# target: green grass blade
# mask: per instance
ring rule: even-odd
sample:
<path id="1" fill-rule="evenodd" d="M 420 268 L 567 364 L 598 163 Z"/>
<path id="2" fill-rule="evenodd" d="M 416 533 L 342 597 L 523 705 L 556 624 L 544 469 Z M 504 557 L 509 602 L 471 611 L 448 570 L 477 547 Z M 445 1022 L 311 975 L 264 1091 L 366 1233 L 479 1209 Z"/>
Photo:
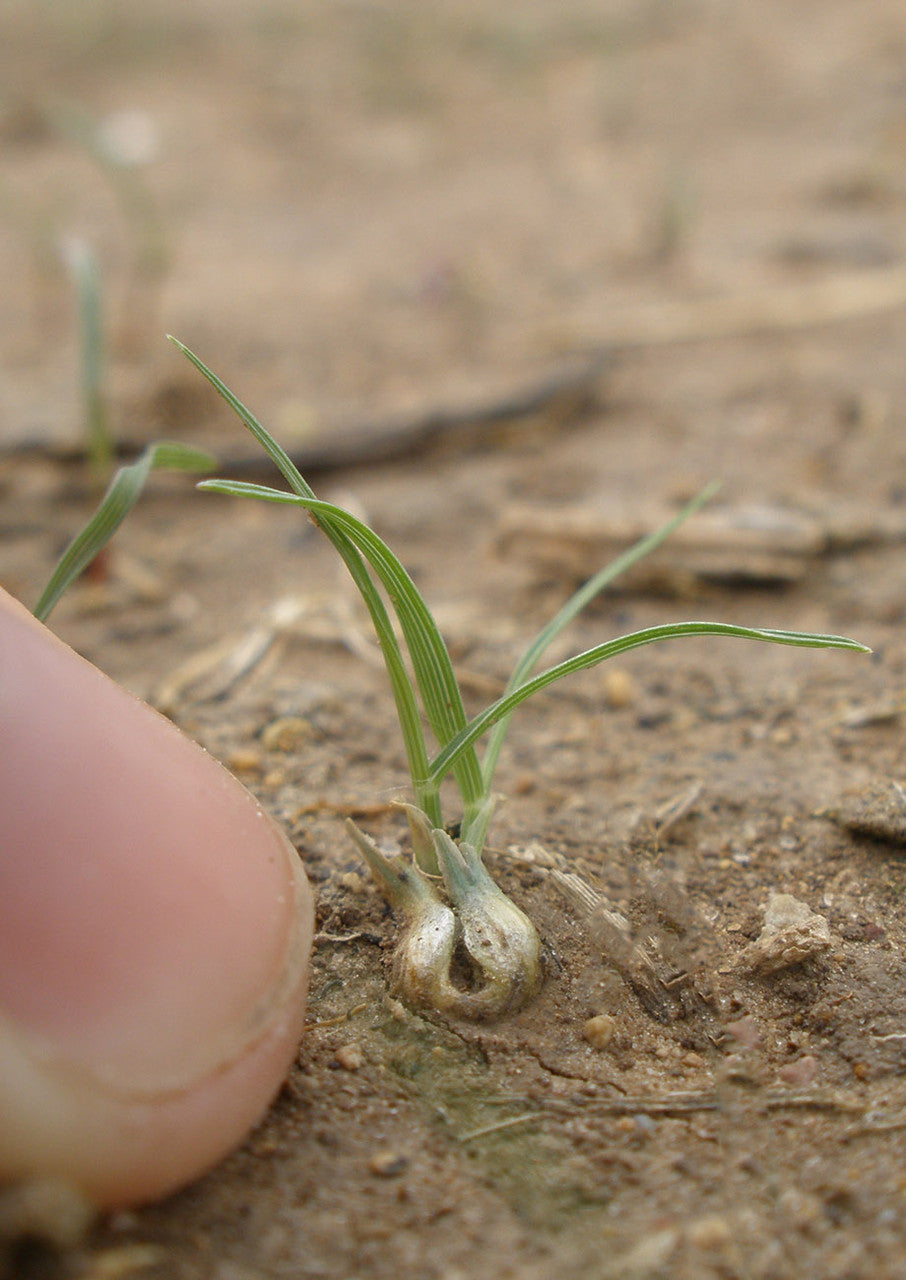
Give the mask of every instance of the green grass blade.
<path id="1" fill-rule="evenodd" d="M 479 739 L 496 723 L 533 695 L 565 676 L 594 666 L 621 653 L 652 643 L 688 636 L 727 636 L 809 648 L 834 648 L 870 653 L 867 647 L 849 638 L 832 635 L 737 626 L 732 624 L 693 621 L 684 623 L 657 626 L 623 636 L 587 650 L 548 669 L 503 696 L 471 721 L 463 732 L 444 747 L 431 763 L 431 775 L 438 785 L 453 766 L 460 752 L 466 750 Z"/>
<path id="2" fill-rule="evenodd" d="M 466 725 L 466 713 L 446 646 L 420 593 L 393 552 L 366 526 L 331 504 L 316 506 L 317 498 L 286 452 L 233 392 L 186 346 L 171 336 L 170 341 L 181 351 L 226 401 L 273 461 L 296 496 L 310 501 L 309 510 L 343 557 L 374 618 L 377 594 L 361 559 L 363 555 L 381 579 L 397 613 L 409 652 L 428 722 L 441 747 Z M 454 771 L 467 814 L 479 808 L 483 799 L 483 781 L 477 756 L 472 750 L 460 758 Z M 221 488 L 220 492 L 242 493 L 246 496 L 265 497 L 263 491 Z M 406 734 L 412 727 L 411 708 L 406 708 Z M 387 655 L 386 638 L 381 641 L 382 651 Z"/>
<path id="3" fill-rule="evenodd" d="M 293 492 L 299 495 L 314 498 L 314 492 L 303 478 L 287 453 L 277 443 L 258 420 L 215 373 L 192 351 L 172 335 L 168 335 L 168 340 L 189 360 L 236 414 L 272 460 L 286 480 Z"/>
<path id="4" fill-rule="evenodd" d="M 159 441 L 147 446 L 142 456 L 150 452 L 152 459 L 152 469 L 182 471 L 193 473 L 212 470 L 217 464 L 217 458 L 206 450 L 171 441 Z"/>
<path id="5" fill-rule="evenodd" d="M 386 608 L 371 578 L 365 561 L 350 538 L 329 518 L 319 521 L 319 526 L 340 554 L 372 618 L 392 689 L 417 802 L 437 826 L 443 825 L 436 789 L 423 781 L 427 778 L 428 752 L 414 689 L 405 666 Z M 316 500 L 314 493 L 288 455 L 255 416 L 198 356 L 172 335 L 168 335 L 171 342 L 189 360 L 236 414 L 274 463 L 292 490 L 292 495 L 260 486 L 210 487 L 216 491 L 285 502 L 293 497 Z"/>
<path id="6" fill-rule="evenodd" d="M 64 552 L 33 611 L 39 621 L 45 621 L 64 593 L 110 540 L 140 497 L 151 471 L 160 468 L 200 471 L 213 469 L 217 461 L 205 452 L 175 443 L 162 442 L 148 446 L 136 462 L 118 469 L 93 516 Z"/>
<path id="7" fill-rule="evenodd" d="M 718 490 L 720 482 L 712 482 L 660 528 L 642 538 L 593 576 L 571 596 L 530 645 L 515 668 L 504 691 L 505 695 L 525 683 L 550 645 L 587 606 L 597 596 L 618 577 L 664 542 L 682 524 L 700 509 Z M 499 756 L 508 730 L 509 717 L 505 717 L 494 726 L 482 764 L 482 771 L 486 790 L 490 791 Z"/>
<path id="8" fill-rule="evenodd" d="M 371 566 L 384 586 L 398 616 L 411 655 L 427 717 L 441 747 L 464 728 L 467 722 L 462 700 L 446 647 L 427 606 L 410 577 L 397 558 L 373 530 L 348 512 L 331 503 L 245 482 L 210 480 L 198 486 L 205 490 L 301 506 L 313 514 L 320 525 L 329 523 L 349 537 Z M 473 750 L 459 760 L 454 769 L 467 813 L 470 817 L 483 805 L 484 793 L 480 767 Z"/>

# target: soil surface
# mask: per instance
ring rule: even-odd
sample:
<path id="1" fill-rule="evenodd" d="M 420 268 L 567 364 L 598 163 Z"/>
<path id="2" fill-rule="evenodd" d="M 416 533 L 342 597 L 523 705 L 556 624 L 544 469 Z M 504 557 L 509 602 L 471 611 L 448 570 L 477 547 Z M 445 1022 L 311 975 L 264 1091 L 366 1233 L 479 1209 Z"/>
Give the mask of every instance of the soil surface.
<path id="1" fill-rule="evenodd" d="M 544 936 L 546 983 L 531 1006 L 492 1025 L 461 1024 L 404 1008 L 387 986 L 395 923 L 341 829 L 348 814 L 391 849 L 405 833 L 389 802 L 406 793 L 405 765 L 389 693 L 366 626 L 329 545 L 296 513 L 194 493 L 189 480 L 158 475 L 116 540 L 106 580 L 76 587 L 53 614 L 54 629 L 105 671 L 161 706 L 232 769 L 287 826 L 320 897 L 309 1026 L 287 1086 L 248 1143 L 202 1181 L 163 1204 L 103 1221 L 79 1251 L 58 1258 L 22 1251 L 16 1274 L 192 1280 L 389 1280 L 405 1273 L 431 1280 L 906 1278 L 906 1024 L 903 716 L 906 711 L 906 18 L 901 1 L 523 0 L 522 4 L 147 0 L 136 6 L 84 3 L 2 4 L 1 468 L 3 585 L 30 604 L 93 500 L 82 464 L 76 308 L 55 247 L 69 236 L 94 244 L 101 265 L 109 340 L 108 410 L 123 447 L 161 436 L 209 445 L 240 474 L 255 445 L 162 335 L 181 337 L 304 459 L 320 494 L 355 505 L 404 559 L 443 624 L 473 713 L 498 694 L 521 649 L 581 579 L 717 476 L 722 492 L 684 535 L 596 603 L 561 640 L 558 655 L 652 623 L 698 618 L 852 634 L 873 648 L 872 657 L 697 638 L 643 650 L 553 688 L 517 716 L 501 764 L 487 863 Z M 223 666 L 228 646 L 264 624 L 267 640 L 239 675 Z M 790 911 L 789 894 L 805 916 L 765 937 L 765 912 Z M 607 910 L 627 920 L 630 940 L 621 956 Z"/>

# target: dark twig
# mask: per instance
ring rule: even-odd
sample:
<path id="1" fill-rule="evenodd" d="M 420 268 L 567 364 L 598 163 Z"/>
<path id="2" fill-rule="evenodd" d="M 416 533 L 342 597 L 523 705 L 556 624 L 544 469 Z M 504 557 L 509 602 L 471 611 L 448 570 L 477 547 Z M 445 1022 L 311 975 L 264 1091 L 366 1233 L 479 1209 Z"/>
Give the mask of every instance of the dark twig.
<path id="1" fill-rule="evenodd" d="M 510 431 L 529 434 L 534 430 L 554 430 L 580 421 L 600 405 L 600 380 L 608 362 L 602 354 L 569 363 L 534 382 L 497 397 L 448 407 L 431 408 L 378 422 L 364 422 L 328 432 L 290 452 L 291 460 L 304 474 L 315 476 L 331 471 L 384 464 L 449 449 L 463 451 L 498 446 Z M 48 458 L 65 466 L 83 463 L 84 449 L 49 440 L 17 442 L 4 452 L 4 456 Z M 218 469 L 227 478 L 253 478 L 272 474 L 273 465 L 264 453 L 243 453 L 219 458 Z M 145 447 L 139 442 L 121 439 L 116 442 L 116 458 L 129 461 Z"/>

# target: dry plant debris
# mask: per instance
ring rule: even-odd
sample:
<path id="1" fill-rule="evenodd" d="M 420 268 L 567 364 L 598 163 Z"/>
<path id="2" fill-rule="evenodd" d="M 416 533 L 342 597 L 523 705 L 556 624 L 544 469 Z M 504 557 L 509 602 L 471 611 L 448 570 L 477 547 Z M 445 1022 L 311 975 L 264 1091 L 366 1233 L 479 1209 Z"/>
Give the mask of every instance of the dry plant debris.
<path id="1" fill-rule="evenodd" d="M 696 582 L 738 587 L 750 585 L 782 587 L 800 583 L 822 560 L 866 546 L 902 541 L 906 536 L 906 518 L 901 513 L 829 502 L 823 508 L 816 504 L 809 510 L 777 505 L 729 505 L 704 511 L 695 521 L 678 529 L 673 537 L 627 575 L 623 589 L 668 591 L 685 595 Z M 539 571 L 569 580 L 582 578 L 667 518 L 663 509 L 609 506 L 601 504 L 576 503 L 542 511 L 513 503 L 500 514 L 494 541 L 499 554 L 529 561 Z"/>
<path id="2" fill-rule="evenodd" d="M 764 926 L 757 940 L 743 951 L 738 962 L 741 967 L 753 973 L 765 976 L 818 957 L 828 951 L 831 945 L 831 935 L 827 920 L 804 903 L 789 894 L 777 893 L 771 895 L 765 910 Z"/>

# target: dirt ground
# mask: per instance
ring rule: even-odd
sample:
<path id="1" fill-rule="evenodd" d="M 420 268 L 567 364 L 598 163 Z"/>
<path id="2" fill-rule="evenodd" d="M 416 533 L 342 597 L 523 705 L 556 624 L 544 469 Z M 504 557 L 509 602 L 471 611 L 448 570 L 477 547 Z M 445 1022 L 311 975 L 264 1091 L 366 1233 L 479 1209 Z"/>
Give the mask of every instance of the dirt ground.
<path id="1" fill-rule="evenodd" d="M 108 673 L 159 704 L 239 775 L 287 825 L 320 898 L 308 1029 L 291 1077 L 264 1123 L 224 1165 L 169 1202 L 102 1222 L 82 1249 L 61 1258 L 21 1251 L 14 1274 L 188 1280 L 387 1280 L 406 1273 L 430 1280 L 754 1280 L 906 1278 L 906 1088 L 903 715 L 906 711 L 906 18 L 901 1 L 535 0 L 489 6 L 470 0 L 246 0 L 14 3 L 0 5 L 0 266 L 6 295 L 0 317 L 0 579 L 33 603 L 60 549 L 90 511 L 90 486 L 71 452 L 81 441 L 75 306 L 53 246 L 81 235 L 101 258 L 110 342 L 109 409 L 124 445 L 164 436 L 208 444 L 240 474 L 255 446 L 162 336 L 171 331 L 196 350 L 312 469 L 318 492 L 356 505 L 400 554 L 442 619 L 473 712 L 497 695 L 522 647 L 582 577 L 716 476 L 724 483 L 707 516 L 590 610 L 563 639 L 560 654 L 645 625 L 693 617 L 851 634 L 873 647 L 872 657 L 696 639 L 644 650 L 550 690 L 516 718 L 502 763 L 488 865 L 537 923 L 546 947 L 546 984 L 529 1008 L 492 1025 L 457 1024 L 406 1010 L 386 988 L 394 923 L 341 830 L 347 813 L 388 845 L 404 835 L 387 802 L 405 792 L 405 766 L 389 693 L 331 549 L 295 514 L 193 493 L 190 481 L 158 476 L 117 540 L 110 581 L 74 589 L 53 616 L 54 629 Z M 258 663 L 232 682 L 213 661 L 193 680 L 186 664 L 259 626 L 288 597 L 297 609 Z M 774 966 L 757 947 L 774 894 L 791 895 L 814 913 Z M 125 182 L 89 152 L 86 119 L 142 161 Z M 651 971 L 618 961 L 599 903 L 623 914 Z M 572 871 L 601 898 L 586 910 L 562 886 Z"/>

